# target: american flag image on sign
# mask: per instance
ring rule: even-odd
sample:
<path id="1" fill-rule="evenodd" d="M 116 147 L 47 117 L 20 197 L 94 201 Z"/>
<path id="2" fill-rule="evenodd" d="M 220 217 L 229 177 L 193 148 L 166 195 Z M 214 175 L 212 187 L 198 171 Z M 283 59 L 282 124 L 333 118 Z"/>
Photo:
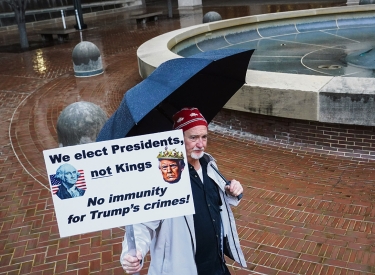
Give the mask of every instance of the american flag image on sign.
<path id="1" fill-rule="evenodd" d="M 55 177 L 57 175 L 55 174 L 51 175 L 50 174 L 50 178 L 51 186 L 53 194 L 56 194 L 61 183 L 60 180 Z"/>
<path id="2" fill-rule="evenodd" d="M 78 170 L 78 171 L 80 175 L 77 180 L 76 185 L 76 187 L 81 189 L 85 190 L 87 189 L 84 175 L 84 170 Z"/>
<path id="3" fill-rule="evenodd" d="M 76 184 L 75 184 L 77 188 L 79 188 L 85 190 L 87 189 L 84 174 L 84 170 L 80 169 L 82 170 L 78 170 L 78 172 L 80 175 L 77 180 Z M 60 180 L 56 178 L 56 174 L 52 174 L 54 175 L 50 175 L 50 178 L 51 186 L 53 194 L 57 194 L 56 193 L 58 190 L 61 183 L 61 181 Z"/>

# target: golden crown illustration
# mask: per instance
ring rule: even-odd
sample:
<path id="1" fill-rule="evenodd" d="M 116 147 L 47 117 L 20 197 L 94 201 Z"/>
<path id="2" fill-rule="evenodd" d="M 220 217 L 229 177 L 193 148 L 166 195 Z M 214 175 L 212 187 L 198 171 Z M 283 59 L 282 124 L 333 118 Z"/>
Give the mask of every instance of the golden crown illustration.
<path id="1" fill-rule="evenodd" d="M 168 150 L 167 146 L 164 151 L 160 151 L 157 157 L 159 159 L 184 159 L 184 157 L 183 152 L 178 152 L 176 149 Z"/>

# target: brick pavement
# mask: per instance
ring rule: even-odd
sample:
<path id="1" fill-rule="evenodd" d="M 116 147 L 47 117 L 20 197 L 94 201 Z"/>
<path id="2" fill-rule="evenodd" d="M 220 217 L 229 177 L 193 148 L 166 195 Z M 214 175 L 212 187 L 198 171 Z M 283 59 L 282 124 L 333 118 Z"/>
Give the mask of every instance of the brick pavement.
<path id="1" fill-rule="evenodd" d="M 42 154 L 43 150 L 57 147 L 56 121 L 60 112 L 69 104 L 81 100 L 89 101 L 99 105 L 109 114 L 116 109 L 125 91 L 141 81 L 137 70 L 136 48 L 145 41 L 159 34 L 179 27 L 178 19 L 164 19 L 141 26 L 122 20 L 120 16 L 102 21 L 86 21 L 94 28 L 83 32 L 83 39 L 95 43 L 101 51 L 106 73 L 102 75 L 85 79 L 74 78 L 70 54 L 80 38 L 76 34 L 69 42 L 21 53 L 0 52 L 0 125 L 3 130 L 0 134 L 0 274 L 124 274 L 119 264 L 123 227 L 60 239 L 59 235 Z M 242 182 L 245 188 L 244 198 L 239 207 L 234 210 L 242 245 L 249 267 L 243 271 L 229 259 L 228 264 L 234 275 L 263 274 L 277 275 L 306 274 L 364 275 L 375 274 L 374 232 L 375 228 L 375 166 L 373 162 L 364 163 L 258 143 L 251 140 L 242 140 L 211 132 L 208 151 L 216 157 L 223 173 L 229 178 L 234 177 Z M 3 33 L 0 45 L 17 42 L 17 36 L 11 33 Z M 30 33 L 30 40 L 40 39 Z"/>

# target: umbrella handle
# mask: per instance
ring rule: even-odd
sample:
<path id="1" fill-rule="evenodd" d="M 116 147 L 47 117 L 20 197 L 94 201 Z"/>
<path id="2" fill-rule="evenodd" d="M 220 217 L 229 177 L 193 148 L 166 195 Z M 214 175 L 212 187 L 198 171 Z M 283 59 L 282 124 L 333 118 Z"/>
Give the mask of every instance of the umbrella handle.
<path id="1" fill-rule="evenodd" d="M 135 240 L 134 233 L 133 225 L 128 225 L 126 226 L 125 226 L 127 242 L 128 246 L 128 252 L 130 256 L 136 257 L 137 255 Z M 140 273 L 138 272 L 136 273 L 133 274 L 135 275 L 139 275 Z"/>
<path id="2" fill-rule="evenodd" d="M 230 181 L 226 180 L 226 179 L 218 170 L 212 163 L 210 165 L 215 171 L 226 183 L 226 185 L 230 185 Z M 243 193 L 242 193 L 238 195 L 237 198 L 238 200 L 242 199 L 243 195 Z"/>

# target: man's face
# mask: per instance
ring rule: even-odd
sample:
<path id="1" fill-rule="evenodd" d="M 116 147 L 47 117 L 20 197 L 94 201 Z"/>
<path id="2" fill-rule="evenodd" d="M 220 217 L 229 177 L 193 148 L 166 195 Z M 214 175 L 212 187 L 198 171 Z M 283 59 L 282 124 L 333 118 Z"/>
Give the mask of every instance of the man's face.
<path id="1" fill-rule="evenodd" d="M 77 172 L 75 168 L 73 167 L 66 167 L 64 173 L 64 183 L 68 186 L 72 187 L 77 181 Z"/>
<path id="2" fill-rule="evenodd" d="M 175 183 L 179 181 L 181 177 L 181 173 L 183 169 L 181 168 L 178 160 L 171 160 L 163 159 L 165 160 L 160 160 L 160 169 L 162 173 L 163 179 L 167 182 L 171 183 Z"/>
<path id="3" fill-rule="evenodd" d="M 184 136 L 185 148 L 186 149 L 188 162 L 190 163 L 194 160 L 200 159 L 203 155 L 205 149 L 207 145 L 207 127 L 202 125 L 200 125 L 189 129 L 184 132 Z"/>

